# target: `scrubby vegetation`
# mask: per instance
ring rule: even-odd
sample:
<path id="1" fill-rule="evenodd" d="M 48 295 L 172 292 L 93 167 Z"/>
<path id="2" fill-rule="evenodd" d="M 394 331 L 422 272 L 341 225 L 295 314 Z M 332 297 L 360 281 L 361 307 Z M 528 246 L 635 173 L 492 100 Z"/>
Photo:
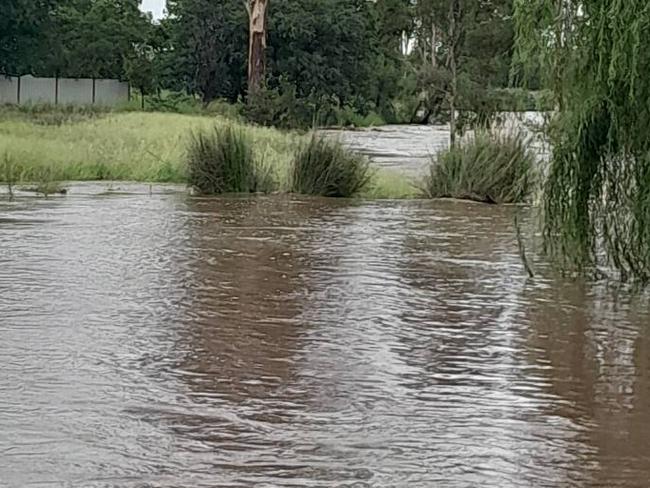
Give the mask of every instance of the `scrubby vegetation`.
<path id="1" fill-rule="evenodd" d="M 488 203 L 515 203 L 524 202 L 530 194 L 533 187 L 535 160 L 534 154 L 528 149 L 525 138 L 521 136 L 505 133 L 480 132 L 467 138 L 451 148 L 439 152 L 433 159 L 423 187 L 424 194 L 430 198 L 456 198 Z"/>
<path id="2" fill-rule="evenodd" d="M 206 195 L 228 193 L 243 193 L 266 192 L 272 191 L 275 184 L 272 177 L 270 168 L 256 159 L 250 139 L 241 129 L 228 126 L 216 127 L 209 131 L 201 131 L 193 134 L 189 142 L 187 158 L 188 176 L 189 184 L 200 193 Z"/>
<path id="3" fill-rule="evenodd" d="M 309 141 L 297 153 L 291 164 L 290 187 L 291 191 L 297 193 L 330 197 L 350 197 L 356 195 L 367 187 L 371 178 L 371 173 L 368 160 L 363 156 L 355 153 L 343 147 L 340 142 L 328 139 L 314 134 Z"/>

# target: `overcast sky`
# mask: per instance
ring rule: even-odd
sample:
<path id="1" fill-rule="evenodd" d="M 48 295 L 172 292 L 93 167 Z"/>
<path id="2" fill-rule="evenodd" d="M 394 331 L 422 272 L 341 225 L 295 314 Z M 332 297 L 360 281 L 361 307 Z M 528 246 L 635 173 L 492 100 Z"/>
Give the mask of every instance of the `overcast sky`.
<path id="1" fill-rule="evenodd" d="M 165 6 L 165 0 L 143 0 L 141 5 L 141 9 L 146 12 L 150 11 L 153 13 L 154 19 L 160 19 L 163 14 L 163 10 Z"/>

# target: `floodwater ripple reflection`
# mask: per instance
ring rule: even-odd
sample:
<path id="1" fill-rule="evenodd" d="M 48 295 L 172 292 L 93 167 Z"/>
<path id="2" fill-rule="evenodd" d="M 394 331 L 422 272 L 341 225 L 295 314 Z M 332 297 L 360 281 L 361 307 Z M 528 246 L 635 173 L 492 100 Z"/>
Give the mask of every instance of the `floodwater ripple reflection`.
<path id="1" fill-rule="evenodd" d="M 650 316 L 646 302 L 602 287 L 551 278 L 525 278 L 512 229 L 512 209 L 450 202 L 367 202 L 279 197 L 194 199 L 181 192 L 102 194 L 92 185 L 78 185 L 65 198 L 20 200 L 0 205 L 0 486 L 205 487 L 229 486 L 483 487 L 641 487 L 650 481 Z"/>

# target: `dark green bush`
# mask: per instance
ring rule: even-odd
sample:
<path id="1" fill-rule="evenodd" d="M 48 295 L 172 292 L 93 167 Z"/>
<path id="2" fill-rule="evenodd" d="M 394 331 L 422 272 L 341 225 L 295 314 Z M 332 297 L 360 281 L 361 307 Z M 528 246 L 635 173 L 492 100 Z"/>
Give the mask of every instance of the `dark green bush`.
<path id="1" fill-rule="evenodd" d="M 435 156 L 430 166 L 430 171 L 424 181 L 423 192 L 428 198 L 457 198 L 489 203 L 516 203 L 525 201 L 530 194 L 534 181 L 535 156 L 527 147 L 527 141 L 523 136 L 514 134 L 481 132 L 449 149 L 442 151 Z"/>
<path id="2" fill-rule="evenodd" d="M 244 193 L 267 192 L 273 189 L 273 181 L 270 170 L 262 164 L 256 161 L 251 142 L 242 131 L 228 126 L 223 127 L 215 127 L 212 131 L 194 133 L 191 137 L 187 153 L 188 161 L 189 182 L 200 194 Z"/>
<path id="3" fill-rule="evenodd" d="M 273 88 L 263 87 L 248 95 L 248 100 L 242 111 L 244 118 L 253 123 L 265 126 L 289 129 L 306 129 L 314 125 L 314 116 L 315 110 L 313 104 L 309 100 L 298 98 L 296 86 L 281 80 L 278 86 Z"/>
<path id="4" fill-rule="evenodd" d="M 292 163 L 290 178 L 290 185 L 291 191 L 296 193 L 332 197 L 349 197 L 353 196 L 365 188 L 370 181 L 371 173 L 368 160 L 363 156 L 346 149 L 340 142 L 331 140 L 314 134 L 306 145 L 299 149 Z"/>

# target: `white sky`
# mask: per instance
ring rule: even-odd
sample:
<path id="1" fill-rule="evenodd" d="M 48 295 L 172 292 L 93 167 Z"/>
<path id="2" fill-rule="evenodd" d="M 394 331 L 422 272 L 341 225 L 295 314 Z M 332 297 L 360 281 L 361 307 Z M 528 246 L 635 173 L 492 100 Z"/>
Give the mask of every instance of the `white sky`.
<path id="1" fill-rule="evenodd" d="M 154 19 L 158 19 L 162 18 L 163 14 L 163 10 L 165 7 L 165 0 L 143 0 L 141 6 L 141 10 L 145 12 L 152 12 Z"/>

